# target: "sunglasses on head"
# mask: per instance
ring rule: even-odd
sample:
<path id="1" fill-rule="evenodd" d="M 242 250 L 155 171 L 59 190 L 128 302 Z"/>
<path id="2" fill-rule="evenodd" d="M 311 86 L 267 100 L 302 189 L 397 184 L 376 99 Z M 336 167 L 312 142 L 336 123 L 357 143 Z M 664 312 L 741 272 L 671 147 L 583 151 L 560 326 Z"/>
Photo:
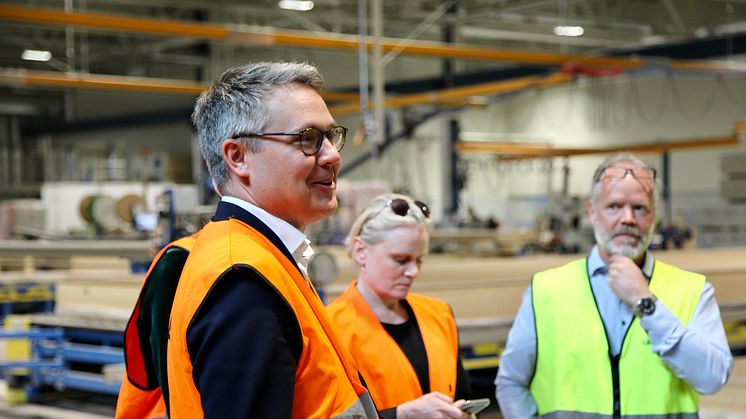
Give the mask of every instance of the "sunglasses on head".
<path id="1" fill-rule="evenodd" d="M 405 216 L 409 213 L 410 209 L 410 205 L 408 201 L 404 199 L 400 198 L 391 199 L 387 204 L 395 214 L 401 216 Z M 419 209 L 426 219 L 430 217 L 430 212 L 429 208 L 426 204 L 421 201 L 416 200 L 414 203 Z"/>
<path id="2" fill-rule="evenodd" d="M 359 236 L 371 220 L 379 216 L 386 208 L 390 208 L 392 212 L 398 216 L 404 217 L 408 215 L 411 209 L 410 204 L 407 200 L 400 198 L 395 198 L 390 200 L 382 207 L 373 213 L 369 214 L 360 225 L 355 235 L 353 236 Z M 420 211 L 425 218 L 429 219 L 431 213 L 428 206 L 421 201 L 416 200 L 412 202 Z"/>
<path id="3" fill-rule="evenodd" d="M 240 133 L 231 138 L 236 139 L 246 137 L 251 137 L 263 139 L 262 137 L 279 136 L 294 136 L 298 137 L 298 142 L 303 153 L 308 156 L 315 155 L 320 149 L 325 138 L 328 138 L 337 151 L 341 151 L 344 146 L 348 129 L 342 126 L 335 126 L 326 131 L 313 127 L 306 128 L 298 132 L 270 132 L 248 133 Z"/>

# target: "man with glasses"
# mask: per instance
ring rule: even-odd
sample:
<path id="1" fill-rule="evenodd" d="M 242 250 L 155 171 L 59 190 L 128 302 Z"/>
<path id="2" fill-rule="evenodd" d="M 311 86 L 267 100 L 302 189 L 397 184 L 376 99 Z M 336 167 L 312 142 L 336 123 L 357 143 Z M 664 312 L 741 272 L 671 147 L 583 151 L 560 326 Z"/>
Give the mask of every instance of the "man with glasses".
<path id="1" fill-rule="evenodd" d="M 618 154 L 605 160 L 595 172 L 587 209 L 597 243 L 586 258 L 536 274 L 524 296 L 502 356 L 496 380 L 498 400 L 505 418 L 552 417 L 610 418 L 614 417 L 679 418 L 697 418 L 699 394 L 715 393 L 726 383 L 733 364 L 712 285 L 701 275 L 685 271 L 655 259 L 648 250 L 656 218 L 656 171 L 631 154 Z"/>
<path id="2" fill-rule="evenodd" d="M 170 417 L 247 418 L 375 418 L 376 412 L 351 359 L 332 330 L 324 307 L 307 275 L 308 260 L 313 253 L 303 230 L 310 224 L 331 214 L 337 208 L 336 186 L 347 129 L 336 124 L 320 95 L 324 80 L 313 66 L 295 63 L 261 63 L 229 69 L 197 101 L 192 118 L 200 138 L 200 148 L 221 199 L 214 217 L 201 231 L 186 262 L 173 300 L 167 352 L 168 404 Z"/>

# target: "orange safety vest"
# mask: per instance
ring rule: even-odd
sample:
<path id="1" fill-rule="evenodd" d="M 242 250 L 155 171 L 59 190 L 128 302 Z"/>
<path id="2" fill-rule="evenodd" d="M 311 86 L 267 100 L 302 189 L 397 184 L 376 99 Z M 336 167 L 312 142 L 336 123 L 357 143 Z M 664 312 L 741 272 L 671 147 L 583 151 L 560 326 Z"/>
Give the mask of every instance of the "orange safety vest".
<path id="1" fill-rule="evenodd" d="M 424 395 L 417 376 L 411 364 L 398 345 L 385 329 L 368 304 L 356 288 L 356 281 L 352 281 L 345 292 L 326 308 L 338 331 L 357 364 L 374 401 L 378 409 L 389 409 Z M 427 355 L 431 391 L 438 391 L 453 398 L 456 390 L 458 355 L 458 335 L 455 320 L 448 304 L 440 300 L 415 294 L 409 293 L 406 299 L 413 311 L 422 337 Z"/>
<path id="2" fill-rule="evenodd" d="M 140 332 L 138 325 L 144 293 L 148 286 L 159 286 L 158 278 L 153 278 L 151 274 L 163 255 L 170 249 L 178 247 L 190 252 L 198 233 L 182 238 L 168 244 L 156 255 L 145 276 L 137 302 L 124 333 L 125 348 L 124 352 L 126 369 L 118 397 L 115 416 L 116 419 L 136 419 L 165 418 L 167 413 L 163 398 L 161 389 L 157 382 L 157 377 L 149 376 L 145 366 L 145 357 L 142 352 Z"/>
<path id="3" fill-rule="evenodd" d="M 266 237 L 249 225 L 235 218 L 211 222 L 204 227 L 183 270 L 171 313 L 171 325 L 168 349 L 168 373 L 170 412 L 175 419 L 204 417 L 199 393 L 193 380 L 193 368 L 187 342 L 187 328 L 211 288 L 222 274 L 236 265 L 251 265 L 287 302 L 295 312 L 302 335 L 303 349 L 296 369 L 292 417 L 298 419 L 323 418 L 374 418 L 376 413 L 366 389 L 360 382 L 354 363 L 335 334 L 321 301 L 314 290 L 300 273 L 294 262 L 290 260 Z"/>

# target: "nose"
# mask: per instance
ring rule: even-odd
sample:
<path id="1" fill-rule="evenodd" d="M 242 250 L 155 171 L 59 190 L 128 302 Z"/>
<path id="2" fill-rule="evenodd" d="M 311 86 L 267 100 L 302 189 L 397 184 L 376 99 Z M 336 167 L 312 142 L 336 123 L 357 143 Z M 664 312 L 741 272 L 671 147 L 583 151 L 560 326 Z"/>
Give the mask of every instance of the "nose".
<path id="1" fill-rule="evenodd" d="M 622 209 L 621 217 L 620 221 L 622 224 L 629 225 L 635 225 L 636 223 L 636 219 L 635 219 L 633 210 L 630 205 L 625 205 Z"/>
<path id="2" fill-rule="evenodd" d="M 341 156 L 339 152 L 331 141 L 325 137 L 320 148 L 317 154 L 317 159 L 318 165 L 322 166 L 333 165 L 337 165 L 341 164 Z"/>
<path id="3" fill-rule="evenodd" d="M 420 268 L 418 263 L 416 261 L 412 261 L 406 264 L 405 268 L 404 275 L 409 278 L 413 279 L 417 277 L 419 273 Z"/>

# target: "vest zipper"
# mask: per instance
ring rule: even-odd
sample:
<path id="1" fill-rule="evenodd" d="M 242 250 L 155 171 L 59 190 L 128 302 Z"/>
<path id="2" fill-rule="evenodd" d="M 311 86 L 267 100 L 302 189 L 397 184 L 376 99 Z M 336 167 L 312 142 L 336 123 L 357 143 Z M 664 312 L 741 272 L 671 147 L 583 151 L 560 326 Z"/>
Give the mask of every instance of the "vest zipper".
<path id="1" fill-rule="evenodd" d="M 620 355 L 613 356 L 609 354 L 612 375 L 613 389 L 613 418 L 621 418 L 620 388 L 619 373 L 619 367 Z"/>

